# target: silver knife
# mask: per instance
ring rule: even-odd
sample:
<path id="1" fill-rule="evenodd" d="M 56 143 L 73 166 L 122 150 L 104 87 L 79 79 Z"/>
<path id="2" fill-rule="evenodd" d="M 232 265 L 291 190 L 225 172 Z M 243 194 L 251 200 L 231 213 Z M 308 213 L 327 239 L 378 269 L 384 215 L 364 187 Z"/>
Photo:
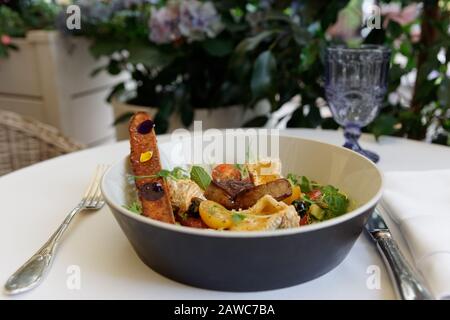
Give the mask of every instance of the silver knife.
<path id="1" fill-rule="evenodd" d="M 397 295 L 400 299 L 407 300 L 434 300 L 433 296 L 424 284 L 422 278 L 407 261 L 400 251 L 399 247 L 393 238 L 385 222 L 379 212 L 377 207 L 370 216 L 365 227 L 366 231 L 375 242 L 379 252 L 381 255 L 384 261 Z"/>

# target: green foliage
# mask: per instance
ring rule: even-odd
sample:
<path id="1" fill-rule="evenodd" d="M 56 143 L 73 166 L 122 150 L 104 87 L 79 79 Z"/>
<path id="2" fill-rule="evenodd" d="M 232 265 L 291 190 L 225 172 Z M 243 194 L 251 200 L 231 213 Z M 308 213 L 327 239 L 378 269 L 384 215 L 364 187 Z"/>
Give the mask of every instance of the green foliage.
<path id="1" fill-rule="evenodd" d="M 157 43 L 151 40 L 151 29 L 149 25 L 152 9 L 165 7 L 167 2 L 136 1 L 132 6 L 113 7 L 110 2 L 97 2 L 82 17 L 82 30 L 73 34 L 89 37 L 93 42 L 91 51 L 95 58 L 106 57 L 109 63 L 95 72 L 103 70 L 115 75 L 125 70 L 130 73 L 136 85 L 136 91 L 131 103 L 159 108 L 155 120 L 158 134 L 168 130 L 169 117 L 175 113 L 179 114 L 184 125 L 189 126 L 194 118 L 196 108 L 211 108 L 238 104 L 250 108 L 263 99 L 268 100 L 273 112 L 297 95 L 301 95 L 301 101 L 287 123 L 288 127 L 299 127 L 335 129 L 339 126 L 331 117 L 323 118 L 318 106 L 318 98 L 324 98 L 323 81 L 323 51 L 329 44 L 346 42 L 350 45 L 357 45 L 362 42 L 384 44 L 393 50 L 387 96 L 397 93 L 402 79 L 413 70 L 417 70 L 417 79 L 413 86 L 413 97 L 410 101 L 386 99 L 384 107 L 375 121 L 365 129 L 377 138 L 383 135 L 393 135 L 423 140 L 431 128 L 436 128 L 432 140 L 437 143 L 448 144 L 450 133 L 448 120 L 450 116 L 448 71 L 450 39 L 450 10 L 446 1 L 421 1 L 423 9 L 415 20 L 403 23 L 382 16 L 382 29 L 374 29 L 364 38 L 357 36 L 347 40 L 329 33 L 343 9 L 346 14 L 346 22 L 354 27 L 356 36 L 361 32 L 360 0 L 348 0 L 245 1 L 213 1 L 224 27 L 217 35 L 197 41 L 189 41 L 182 37 L 171 42 Z M 247 126 L 261 126 L 267 123 L 268 116 L 264 115 L 248 121 Z M 425 36 L 418 40 L 413 31 L 421 24 Z M 382 0 L 379 5 L 397 2 L 404 8 L 412 2 Z M 124 84 L 113 87 L 112 94 L 119 94 L 124 91 Z M 395 59 L 399 54 L 405 59 L 404 64 Z"/>
<path id="2" fill-rule="evenodd" d="M 4 5 L 0 5 L 0 35 L 8 35 L 12 37 L 21 37 L 25 35 L 26 29 L 24 22 L 20 17 L 19 13 Z"/>
<path id="3" fill-rule="evenodd" d="M 256 59 L 254 63 L 250 86 L 251 86 L 252 94 L 255 100 L 265 96 L 266 94 L 270 94 L 270 91 L 272 86 L 273 80 L 276 70 L 276 61 L 272 53 L 268 50 L 261 53 Z"/>
<path id="4" fill-rule="evenodd" d="M 53 29 L 55 24 L 55 20 L 59 10 L 59 6 L 50 2 L 42 0 L 22 0 L 18 1 L 11 1 L 9 7 L 5 4 L 0 4 L 0 37 L 25 37 L 27 30 L 44 29 Z M 12 43 L 4 43 L 4 39 L 0 39 L 0 58 L 9 56 L 9 50 L 17 50 L 17 47 Z"/>
<path id="5" fill-rule="evenodd" d="M 198 186 L 204 190 L 208 187 L 211 182 L 211 178 L 204 168 L 195 165 L 191 167 L 190 175 L 190 179 L 195 182 Z"/>
<path id="6" fill-rule="evenodd" d="M 137 180 L 139 179 L 152 178 L 164 178 L 165 180 L 170 179 L 172 180 L 189 179 L 189 175 L 187 171 L 184 169 L 180 167 L 176 167 L 171 170 L 166 169 L 162 169 L 157 173 L 153 175 L 136 176 L 130 175 L 130 178 Z"/>
<path id="7" fill-rule="evenodd" d="M 140 215 L 141 213 L 142 215 L 142 205 L 139 200 L 136 200 L 127 205 L 124 205 L 123 207 L 128 210 L 132 212 Z"/>
<path id="8" fill-rule="evenodd" d="M 23 20 L 28 29 L 39 30 L 47 30 L 55 28 L 55 23 L 56 17 L 60 10 L 59 6 L 51 2 L 43 0 L 20 0 L 19 3 L 20 13 Z"/>
<path id="9" fill-rule="evenodd" d="M 321 193 L 322 191 L 322 196 L 318 202 L 318 205 L 325 209 L 326 213 L 330 216 L 335 217 L 343 214 L 347 212 L 349 201 L 346 195 L 340 193 L 338 189 L 330 185 L 320 187 Z"/>
<path id="10" fill-rule="evenodd" d="M 386 101 L 386 106 L 368 129 L 377 137 L 381 135 L 392 135 L 421 140 L 425 139 L 427 133 L 432 134 L 431 142 L 450 145 L 450 131 L 446 124 L 450 116 L 450 111 L 448 65 L 450 61 L 450 56 L 448 50 L 450 46 L 450 36 L 448 32 L 450 25 L 450 9 L 446 1 L 423 1 L 421 13 L 414 21 L 402 25 L 390 20 L 387 27 L 380 30 L 373 30 L 364 41 L 368 43 L 384 43 L 391 48 L 393 57 L 400 55 L 406 60 L 401 64 L 393 58 L 391 64 L 388 94 L 393 93 L 397 94 L 401 79 L 412 71 L 417 69 L 417 76 L 413 86 L 413 92 L 412 99 L 401 102 Z M 423 36 L 418 39 L 414 34 L 414 29 L 419 26 L 422 30 Z M 381 1 L 382 5 L 394 1 Z M 410 4 L 406 1 L 403 6 Z M 442 53 L 445 48 L 447 53 Z"/>
<path id="11" fill-rule="evenodd" d="M 291 182 L 292 185 L 296 185 L 300 186 L 301 192 L 305 193 L 309 192 L 313 189 L 313 185 L 309 179 L 305 176 L 301 176 L 290 173 L 287 175 L 287 179 Z"/>

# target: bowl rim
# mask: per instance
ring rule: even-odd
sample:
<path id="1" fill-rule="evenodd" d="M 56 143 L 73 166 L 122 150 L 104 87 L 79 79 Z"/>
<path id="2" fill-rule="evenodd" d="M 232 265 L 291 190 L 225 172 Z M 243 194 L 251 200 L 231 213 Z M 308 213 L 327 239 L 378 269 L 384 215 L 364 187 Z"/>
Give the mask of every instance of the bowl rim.
<path id="1" fill-rule="evenodd" d="M 113 209 L 126 216 L 139 222 L 170 231 L 192 235 L 208 237 L 243 238 L 259 238 L 283 236 L 316 231 L 316 230 L 325 229 L 343 223 L 360 215 L 376 205 L 383 193 L 384 181 L 383 173 L 372 161 L 352 150 L 336 145 L 312 139 L 305 138 L 286 133 L 280 133 L 279 136 L 287 137 L 325 145 L 334 148 L 341 149 L 354 155 L 360 158 L 371 166 L 378 174 L 380 178 L 380 185 L 378 190 L 372 198 L 361 206 L 353 210 L 338 217 L 322 222 L 295 228 L 282 229 L 266 231 L 236 231 L 232 232 L 209 229 L 200 229 L 173 224 L 166 223 L 133 213 L 122 206 L 113 201 L 106 191 L 106 178 L 115 167 L 123 162 L 124 158 L 117 161 L 107 170 L 102 178 L 101 185 L 101 190 L 107 204 Z M 169 142 L 170 135 L 158 136 L 158 143 L 165 143 Z"/>

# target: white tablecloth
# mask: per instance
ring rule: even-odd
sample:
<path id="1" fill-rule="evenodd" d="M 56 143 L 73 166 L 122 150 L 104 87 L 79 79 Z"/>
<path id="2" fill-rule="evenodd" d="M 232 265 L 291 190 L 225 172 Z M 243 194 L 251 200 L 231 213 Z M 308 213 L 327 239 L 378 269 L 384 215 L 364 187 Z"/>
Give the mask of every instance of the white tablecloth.
<path id="1" fill-rule="evenodd" d="M 203 290 L 174 282 L 152 271 L 139 260 L 106 205 L 100 212 L 79 215 L 64 238 L 51 271 L 44 282 L 33 291 L 12 298 L 41 299 L 393 299 L 395 296 L 383 263 L 374 246 L 363 233 L 344 262 L 328 274 L 307 283 L 284 289 L 252 293 L 233 293 Z M 56 228 L 71 208 L 78 202 L 97 163 L 112 163 L 126 155 L 128 151 L 128 142 L 121 142 L 116 144 L 95 148 L 53 159 L 18 171 L 0 178 L 0 194 L 2 206 L 0 213 L 0 249 L 2 257 L 0 265 L 0 281 L 2 285 L 11 273 L 36 251 Z M 450 148 L 389 137 L 383 138 L 377 144 L 371 136 L 364 136 L 361 141 L 364 146 L 379 153 L 381 157 L 379 165 L 382 170 L 420 170 L 450 168 Z M 342 132 L 296 129 L 287 131 L 292 134 L 336 144 L 342 144 Z M 394 227 L 394 235 L 407 258 L 409 254 L 400 235 Z M 380 270 L 379 287 L 376 276 L 377 270 Z M 0 299 L 10 298 L 1 293 Z M 78 288 L 77 283 L 74 277 L 80 278 Z"/>

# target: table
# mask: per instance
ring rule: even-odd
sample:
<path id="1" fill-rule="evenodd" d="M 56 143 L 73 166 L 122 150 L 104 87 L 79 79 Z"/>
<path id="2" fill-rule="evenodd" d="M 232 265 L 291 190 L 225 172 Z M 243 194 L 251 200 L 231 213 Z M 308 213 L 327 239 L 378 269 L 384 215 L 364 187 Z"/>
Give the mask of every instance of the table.
<path id="1" fill-rule="evenodd" d="M 96 213 L 83 213 L 75 219 L 60 248 L 52 269 L 44 282 L 33 291 L 11 298 L 16 299 L 393 299 L 395 296 L 383 264 L 373 244 L 363 233 L 346 259 L 335 269 L 322 277 L 300 285 L 279 290 L 245 293 L 236 293 L 212 291 L 195 288 L 172 281 L 152 271 L 139 260 L 107 207 Z M 10 274 L 37 250 L 56 228 L 66 214 L 79 200 L 97 163 L 112 163 L 126 155 L 129 149 L 128 142 L 124 141 L 63 156 L 26 168 L 0 178 L 0 193 L 2 201 L 2 209 L 0 213 L 0 248 L 2 255 L 0 267 L 0 283 L 4 283 Z M 377 144 L 371 136 L 365 135 L 361 138 L 362 145 L 381 154 L 379 166 L 383 171 L 400 170 L 450 169 L 450 148 L 390 137 L 383 137 Z M 335 144 L 342 144 L 342 133 L 334 131 L 301 129 L 288 129 L 287 134 L 316 139 Z M 393 225 L 388 222 L 405 255 L 409 258 L 408 252 L 401 236 Z M 380 286 L 373 285 L 372 270 L 380 270 Z M 10 299 L 1 292 L 0 299 Z M 79 282 L 74 282 L 74 276 L 78 276 Z M 168 136 L 160 136 L 163 141 Z"/>

